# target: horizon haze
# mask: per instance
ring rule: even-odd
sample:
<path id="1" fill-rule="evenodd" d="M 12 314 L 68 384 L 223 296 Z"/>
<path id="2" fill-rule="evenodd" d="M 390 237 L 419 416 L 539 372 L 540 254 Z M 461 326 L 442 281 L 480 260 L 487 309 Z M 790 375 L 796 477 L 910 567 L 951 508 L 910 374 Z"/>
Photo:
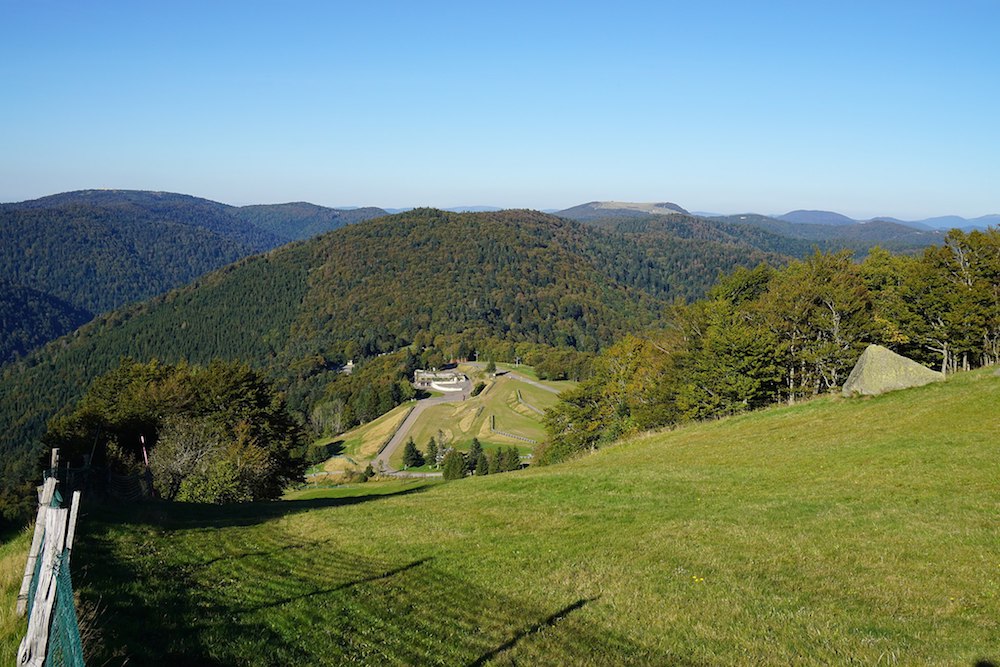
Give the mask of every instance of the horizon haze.
<path id="1" fill-rule="evenodd" d="M 450 4 L 366 6 L 177 3 L 160 7 L 113 2 L 90 8 L 67 2 L 5 4 L 7 34 L 0 51 L 7 96 L 0 120 L 8 129 L 0 143 L 0 201 L 14 202 L 66 191 L 97 188 L 177 191 L 232 204 L 307 201 L 326 206 L 485 206 L 563 209 L 594 200 L 677 201 L 692 210 L 738 213 L 806 209 L 834 210 L 857 220 L 886 215 L 906 220 L 953 215 L 972 218 L 997 212 L 1000 140 L 993 117 L 1000 95 L 993 64 L 1000 60 L 1000 46 L 992 33 L 1000 17 L 998 3 L 842 3 L 823 7 L 787 2 L 756 4 L 725 2 L 708 8 L 683 4 L 581 3 L 568 7 L 513 2 L 500 9 Z"/>

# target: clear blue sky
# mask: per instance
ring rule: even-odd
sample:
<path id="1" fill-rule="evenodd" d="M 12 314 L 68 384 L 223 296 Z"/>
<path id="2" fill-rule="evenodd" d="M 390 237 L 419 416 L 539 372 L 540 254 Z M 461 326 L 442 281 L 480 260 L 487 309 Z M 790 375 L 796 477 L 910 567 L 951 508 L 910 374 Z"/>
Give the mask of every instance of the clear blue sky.
<path id="1" fill-rule="evenodd" d="M 67 190 L 104 187 L 178 191 L 236 204 L 304 200 L 326 205 L 445 206 L 480 204 L 558 209 L 591 200 L 674 201 L 692 210 L 777 213 L 797 208 L 833 209 L 856 217 L 891 215 L 907 218 L 1000 213 L 1000 2 L 843 2 L 412 2 L 65 2 L 0 0 L 0 201 L 16 201 Z"/>

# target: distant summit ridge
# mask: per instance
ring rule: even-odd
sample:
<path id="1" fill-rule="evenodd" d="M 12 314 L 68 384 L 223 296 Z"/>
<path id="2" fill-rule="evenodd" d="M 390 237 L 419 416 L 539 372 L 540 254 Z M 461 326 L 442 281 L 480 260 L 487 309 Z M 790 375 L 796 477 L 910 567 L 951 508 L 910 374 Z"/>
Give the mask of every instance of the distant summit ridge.
<path id="1" fill-rule="evenodd" d="M 776 217 L 776 219 L 794 223 L 836 225 L 845 225 L 856 224 L 855 220 L 836 212 L 819 210 L 796 210 Z"/>
<path id="2" fill-rule="evenodd" d="M 643 203 L 615 201 L 593 201 L 563 210 L 556 213 L 558 216 L 575 220 L 586 220 L 598 218 L 633 216 L 644 214 L 657 215 L 690 214 L 687 210 L 672 202 Z"/>

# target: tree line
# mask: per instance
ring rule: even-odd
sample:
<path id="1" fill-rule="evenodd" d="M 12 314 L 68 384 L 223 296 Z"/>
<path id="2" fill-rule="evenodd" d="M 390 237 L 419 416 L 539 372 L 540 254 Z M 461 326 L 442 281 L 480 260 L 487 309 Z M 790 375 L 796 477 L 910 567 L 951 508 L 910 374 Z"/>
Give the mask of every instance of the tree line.
<path id="1" fill-rule="evenodd" d="M 643 335 L 629 335 L 597 356 L 592 365 L 593 375 L 545 415 L 549 440 L 537 454 L 541 462 L 557 461 L 593 449 L 640 430 L 692 420 L 734 414 L 782 401 L 790 403 L 839 389 L 866 345 L 875 342 L 945 373 L 1000 363 L 1000 230 L 951 232 L 942 245 L 928 248 L 918 256 L 898 256 L 876 248 L 861 262 L 855 262 L 848 251 L 815 254 L 779 269 L 761 265 L 753 269 L 739 268 L 718 282 L 706 298 L 690 304 L 676 303 L 669 310 L 666 326 Z"/>

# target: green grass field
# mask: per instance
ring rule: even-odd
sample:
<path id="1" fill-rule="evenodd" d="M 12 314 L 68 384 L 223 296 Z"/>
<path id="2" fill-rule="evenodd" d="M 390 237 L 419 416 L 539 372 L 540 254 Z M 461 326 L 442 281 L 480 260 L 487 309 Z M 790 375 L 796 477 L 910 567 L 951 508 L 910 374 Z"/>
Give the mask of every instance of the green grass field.
<path id="1" fill-rule="evenodd" d="M 446 483 L 392 488 L 364 485 L 323 497 L 230 507 L 152 505 L 112 510 L 85 507 L 75 560 L 77 589 L 86 601 L 100 601 L 103 643 L 92 648 L 91 664 L 202 664 L 679 665 L 974 665 L 977 660 L 1000 661 L 1000 378 L 978 371 L 942 383 L 870 399 L 843 400 L 835 397 L 640 437 L 567 464 Z"/>
<path id="2" fill-rule="evenodd" d="M 314 472 L 340 473 L 346 470 L 360 470 L 375 457 L 379 449 L 394 432 L 405 418 L 412 407 L 412 403 L 404 403 L 374 420 L 333 438 L 326 438 L 314 444 L 325 445 L 339 442 L 342 449 L 340 454 L 332 457 L 325 462 L 316 466 Z"/>
<path id="3" fill-rule="evenodd" d="M 0 544 L 0 665 L 17 665 L 17 651 L 20 640 L 25 632 L 27 624 L 25 619 L 16 616 L 16 599 L 22 580 L 25 565 L 31 540 L 31 532 L 26 531 L 19 534 L 7 536 L 7 540 Z"/>

